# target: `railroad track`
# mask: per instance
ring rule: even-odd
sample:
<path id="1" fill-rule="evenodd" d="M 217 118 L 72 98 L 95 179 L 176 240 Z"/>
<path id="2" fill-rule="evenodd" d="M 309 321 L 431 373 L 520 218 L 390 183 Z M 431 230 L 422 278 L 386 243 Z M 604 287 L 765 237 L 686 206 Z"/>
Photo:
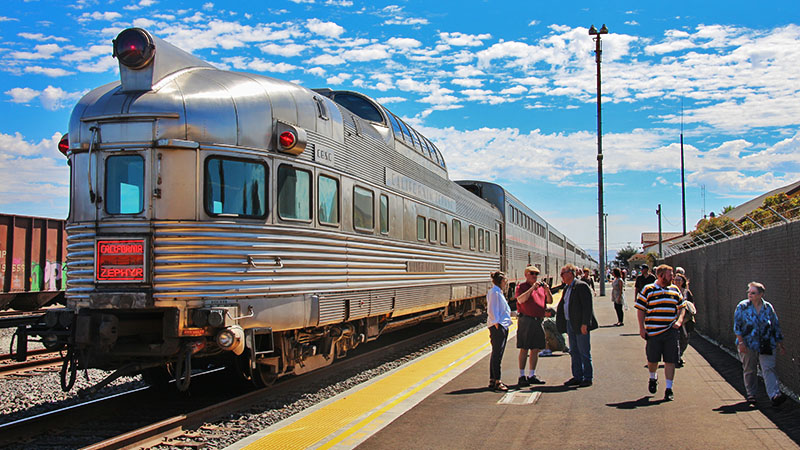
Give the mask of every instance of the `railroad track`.
<path id="1" fill-rule="evenodd" d="M 27 352 L 27 360 L 20 362 L 15 360 L 17 354 L 4 354 L 0 355 L 0 378 L 12 376 L 28 376 L 40 374 L 43 371 L 48 372 L 57 371 L 62 363 L 63 357 L 59 352 L 55 352 L 44 349 L 34 349 Z"/>
<path id="2" fill-rule="evenodd" d="M 364 351 L 352 355 L 325 368 L 304 375 L 280 379 L 273 387 L 252 391 L 240 391 L 225 390 L 219 374 L 209 376 L 205 386 L 200 378 L 190 395 L 159 393 L 152 389 L 146 389 L 86 405 L 74 406 L 68 410 L 58 411 L 0 426 L 0 447 L 7 446 L 21 448 L 66 446 L 93 449 L 120 448 L 186 447 L 203 448 L 203 439 L 212 440 L 219 431 L 237 431 L 229 425 L 217 425 L 213 423 L 244 411 L 271 407 L 278 411 L 310 391 L 318 390 L 395 359 L 402 358 L 402 348 L 412 352 L 439 340 L 446 339 L 478 323 L 477 319 L 468 319 L 408 337 L 395 338 L 393 342 L 381 345 L 380 340 L 365 344 Z M 134 411 L 132 418 L 124 416 L 129 411 Z M 48 430 L 47 436 L 42 436 L 42 430 Z M 193 388 L 197 377 L 193 374 Z M 113 436 L 99 442 L 104 436 Z"/>

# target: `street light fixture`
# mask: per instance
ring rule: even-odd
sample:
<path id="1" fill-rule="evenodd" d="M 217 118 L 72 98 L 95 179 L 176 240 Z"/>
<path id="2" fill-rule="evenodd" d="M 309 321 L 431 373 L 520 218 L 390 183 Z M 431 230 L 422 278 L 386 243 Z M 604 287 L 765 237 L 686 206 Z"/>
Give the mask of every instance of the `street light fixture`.
<path id="1" fill-rule="evenodd" d="M 600 295 L 605 296 L 605 275 L 606 271 L 605 256 L 604 221 L 602 161 L 603 157 L 602 150 L 602 131 L 601 108 L 601 57 L 602 53 L 601 38 L 601 34 L 608 34 L 608 29 L 604 23 L 599 31 L 592 25 L 589 30 L 589 35 L 595 36 L 593 39 L 596 44 L 595 52 L 596 56 L 597 74 L 597 132 L 598 136 L 597 141 L 598 183 L 598 227 L 599 233 L 600 271 L 603 281 L 600 285 Z"/>

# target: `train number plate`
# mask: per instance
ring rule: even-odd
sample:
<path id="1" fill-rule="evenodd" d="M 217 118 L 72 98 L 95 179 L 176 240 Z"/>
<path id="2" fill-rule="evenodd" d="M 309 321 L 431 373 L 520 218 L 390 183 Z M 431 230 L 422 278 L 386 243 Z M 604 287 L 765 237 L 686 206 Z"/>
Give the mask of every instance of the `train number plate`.
<path id="1" fill-rule="evenodd" d="M 97 240 L 96 245 L 96 264 L 95 277 L 97 281 L 114 282 L 145 282 L 145 239 L 134 239 L 132 240 Z"/>

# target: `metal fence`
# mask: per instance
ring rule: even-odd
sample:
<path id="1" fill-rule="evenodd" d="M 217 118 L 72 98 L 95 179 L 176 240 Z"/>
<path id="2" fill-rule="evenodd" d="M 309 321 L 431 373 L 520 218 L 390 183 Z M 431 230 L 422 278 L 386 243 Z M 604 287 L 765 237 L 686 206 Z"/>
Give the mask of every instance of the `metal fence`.
<path id="1" fill-rule="evenodd" d="M 782 195 L 777 201 L 767 201 L 761 206 L 737 220 L 732 219 L 724 215 L 708 219 L 698 229 L 687 235 L 665 244 L 664 257 L 675 255 L 686 251 L 731 239 L 777 226 L 783 225 L 800 220 L 800 198 Z"/>

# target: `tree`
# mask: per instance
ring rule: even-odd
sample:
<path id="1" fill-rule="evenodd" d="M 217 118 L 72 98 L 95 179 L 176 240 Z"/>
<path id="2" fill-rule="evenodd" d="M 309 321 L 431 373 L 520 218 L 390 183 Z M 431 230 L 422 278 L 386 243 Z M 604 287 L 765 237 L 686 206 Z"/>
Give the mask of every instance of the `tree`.
<path id="1" fill-rule="evenodd" d="M 730 211 L 734 209 L 735 207 L 731 205 L 727 205 L 729 206 L 724 206 L 722 210 L 722 214 L 725 214 Z"/>
<path id="2" fill-rule="evenodd" d="M 638 253 L 638 248 L 631 246 L 633 245 L 628 244 L 628 245 L 618 250 L 615 259 L 617 262 L 618 267 L 628 268 L 628 259 L 634 255 Z"/>

